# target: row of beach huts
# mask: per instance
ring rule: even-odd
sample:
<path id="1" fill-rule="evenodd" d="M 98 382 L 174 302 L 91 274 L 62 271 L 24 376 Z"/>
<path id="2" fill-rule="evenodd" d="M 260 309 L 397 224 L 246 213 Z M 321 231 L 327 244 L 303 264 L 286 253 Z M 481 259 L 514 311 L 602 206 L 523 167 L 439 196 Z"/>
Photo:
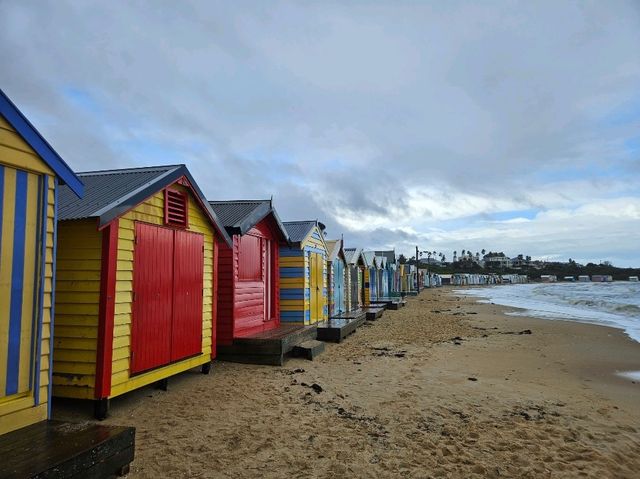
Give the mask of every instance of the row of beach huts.
<path id="1" fill-rule="evenodd" d="M 312 358 L 324 349 L 324 341 L 342 341 L 366 320 L 379 318 L 386 308 L 396 309 L 404 305 L 402 297 L 424 287 L 441 285 L 440 277 L 397 262 L 394 251 L 369 251 L 345 247 L 341 239 L 328 240 L 324 225 L 316 220 L 282 222 L 271 200 L 218 201 L 206 197 L 185 165 L 164 166 L 74 173 L 5 94 L 0 92 L 0 457 L 7 458 L 0 467 L 0 477 L 100 477 L 126 473 L 134 451 L 134 429 L 93 424 L 72 425 L 51 420 L 51 396 L 94 401 L 96 418 L 106 418 L 110 399 L 152 383 L 166 389 L 169 377 L 197 367 L 206 375 L 214 358 L 265 364 L 282 364 L 287 353 Z"/>

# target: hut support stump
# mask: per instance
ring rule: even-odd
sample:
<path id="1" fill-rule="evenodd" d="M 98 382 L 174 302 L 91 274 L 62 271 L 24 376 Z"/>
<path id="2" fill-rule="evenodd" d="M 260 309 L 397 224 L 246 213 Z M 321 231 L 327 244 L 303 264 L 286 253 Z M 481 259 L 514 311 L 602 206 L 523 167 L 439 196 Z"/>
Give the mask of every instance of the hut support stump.
<path id="1" fill-rule="evenodd" d="M 155 383 L 155 388 L 166 392 L 168 389 L 168 383 L 169 379 L 167 378 L 165 378 L 160 380 Z"/>
<path id="2" fill-rule="evenodd" d="M 211 367 L 211 362 L 209 362 L 202 365 L 201 370 L 202 374 L 207 375 L 210 373 Z"/>
<path id="3" fill-rule="evenodd" d="M 109 398 L 102 398 L 94 401 L 94 416 L 96 419 L 101 421 L 107 418 L 109 410 Z"/>

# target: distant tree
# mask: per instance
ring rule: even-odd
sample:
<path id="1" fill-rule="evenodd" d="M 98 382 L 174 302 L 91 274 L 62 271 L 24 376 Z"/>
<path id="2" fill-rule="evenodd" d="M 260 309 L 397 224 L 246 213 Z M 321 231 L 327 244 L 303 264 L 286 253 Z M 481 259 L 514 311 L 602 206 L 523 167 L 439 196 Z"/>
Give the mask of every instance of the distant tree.
<path id="1" fill-rule="evenodd" d="M 461 256 L 464 257 L 466 252 L 466 251 L 464 248 L 461 252 Z"/>
<path id="2" fill-rule="evenodd" d="M 398 260 L 399 264 L 406 264 L 407 260 L 407 258 L 402 254 L 400 254 Z"/>
<path id="3" fill-rule="evenodd" d="M 486 250 L 484 249 L 483 250 L 482 248 L 481 253 L 483 256 L 486 254 Z"/>

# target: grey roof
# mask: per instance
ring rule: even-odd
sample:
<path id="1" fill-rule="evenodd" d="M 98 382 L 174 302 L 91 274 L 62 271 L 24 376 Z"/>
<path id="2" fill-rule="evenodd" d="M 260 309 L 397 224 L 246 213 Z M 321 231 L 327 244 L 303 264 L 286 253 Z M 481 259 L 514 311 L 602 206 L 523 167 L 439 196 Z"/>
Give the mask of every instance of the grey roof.
<path id="1" fill-rule="evenodd" d="M 358 260 L 361 255 L 361 249 L 359 248 L 344 248 L 345 257 L 348 264 L 357 264 Z"/>
<path id="2" fill-rule="evenodd" d="M 76 197 L 69 187 L 61 186 L 59 192 L 59 208 L 58 219 L 62 221 L 92 218 L 98 218 L 100 227 L 105 225 L 134 207 L 147 198 L 173 183 L 182 177 L 186 178 L 201 206 L 217 230 L 228 244 L 232 243 L 219 219 L 208 204 L 197 184 L 185 165 L 169 165 L 150 167 L 84 172 L 76 174 L 84 184 L 84 195 L 81 199 Z"/>
<path id="3" fill-rule="evenodd" d="M 377 256 L 383 256 L 387 262 L 394 264 L 396 261 L 395 251 L 393 250 L 382 250 L 378 251 L 374 251 Z"/>
<path id="4" fill-rule="evenodd" d="M 374 266 L 375 252 L 371 251 L 367 251 L 362 253 L 362 255 L 365 261 L 365 266 L 369 267 L 373 267 Z"/>
<path id="5" fill-rule="evenodd" d="M 335 261 L 339 257 L 343 259 L 345 258 L 344 253 L 341 256 L 340 252 L 343 251 L 342 246 L 342 240 L 326 240 L 325 242 L 327 246 L 328 254 L 327 261 Z"/>
<path id="6" fill-rule="evenodd" d="M 307 236 L 311 230 L 314 226 L 318 226 L 318 222 L 315 220 L 308 220 L 306 221 L 300 221 L 284 222 L 283 224 L 285 228 L 289 235 L 291 242 L 298 243 L 303 241 Z"/>
<path id="7" fill-rule="evenodd" d="M 289 241 L 289 235 L 273 207 L 271 200 L 230 200 L 226 201 L 209 201 L 209 204 L 215 212 L 229 235 L 238 234 L 243 235 L 261 221 L 269 214 L 273 215 L 282 236 L 285 240 Z"/>
<path id="8" fill-rule="evenodd" d="M 377 267 L 380 268 L 384 268 L 386 261 L 385 257 L 376 254 L 375 259 L 376 259 Z"/>

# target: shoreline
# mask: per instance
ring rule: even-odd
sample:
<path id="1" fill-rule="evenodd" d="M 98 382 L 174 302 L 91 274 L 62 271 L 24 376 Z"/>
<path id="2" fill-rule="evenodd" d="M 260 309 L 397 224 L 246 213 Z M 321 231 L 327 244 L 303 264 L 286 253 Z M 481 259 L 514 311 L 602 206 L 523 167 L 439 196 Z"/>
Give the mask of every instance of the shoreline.
<path id="1" fill-rule="evenodd" d="M 600 393 L 610 397 L 614 387 L 616 400 L 626 403 L 631 407 L 635 407 L 640 396 L 630 400 L 629 392 L 636 392 L 640 381 L 632 377 L 624 376 L 624 373 L 634 373 L 640 371 L 640 343 L 629 336 L 624 329 L 612 326 L 584 321 L 542 317 L 522 314 L 526 309 L 486 302 L 477 301 L 481 297 L 461 295 L 451 290 L 445 292 L 454 297 L 471 304 L 481 312 L 486 308 L 485 314 L 503 319 L 524 329 L 541 329 L 551 345 L 556 345 L 554 354 L 561 355 L 560 348 L 565 348 L 571 352 L 560 365 L 563 369 L 569 366 L 575 378 L 593 383 Z M 482 297 L 489 302 L 490 298 Z M 568 337 L 575 341 L 567 341 Z M 515 312 L 519 314 L 509 314 Z"/>
<path id="2" fill-rule="evenodd" d="M 167 393 L 147 387 L 113 400 L 107 424 L 136 426 L 136 457 L 128 478 L 187 477 L 240 478 L 297 476 L 324 477 L 547 477 L 560 478 L 576 476 L 634 478 L 640 467 L 640 407 L 640 385 L 611 374 L 612 367 L 626 362 L 640 365 L 640 347 L 617 330 L 588 324 L 505 315 L 502 306 L 478 303 L 440 288 L 424 291 L 399 311 L 387 311 L 380 320 L 369 322 L 341 344 L 326 344 L 326 351 L 312 362 L 293 357 L 280 367 L 214 362 L 210 376 L 191 371 L 171 379 Z M 91 421 L 91 403 L 54 401 L 54 418 Z"/>
<path id="3" fill-rule="evenodd" d="M 512 312 L 518 314 L 511 314 L 511 312 L 505 310 L 504 314 L 516 316 L 521 316 L 552 321 L 562 321 L 604 327 L 621 331 L 631 340 L 640 344 L 640 339 L 633 338 L 624 325 L 614 325 L 582 318 L 572 318 L 552 317 L 552 313 L 548 316 L 529 314 L 523 314 L 532 311 L 528 308 L 502 304 L 498 303 L 494 303 L 494 299 L 487 296 L 475 295 L 456 294 L 456 290 L 473 289 L 481 289 L 493 287 L 496 285 L 471 285 L 469 286 L 454 286 L 455 289 L 447 290 L 452 294 L 457 296 L 471 299 L 475 298 L 477 304 L 493 304 L 501 306 L 505 308 L 513 310 Z M 513 285 L 499 285 L 503 287 L 515 286 Z M 604 315 L 610 313 L 602 312 Z"/>

